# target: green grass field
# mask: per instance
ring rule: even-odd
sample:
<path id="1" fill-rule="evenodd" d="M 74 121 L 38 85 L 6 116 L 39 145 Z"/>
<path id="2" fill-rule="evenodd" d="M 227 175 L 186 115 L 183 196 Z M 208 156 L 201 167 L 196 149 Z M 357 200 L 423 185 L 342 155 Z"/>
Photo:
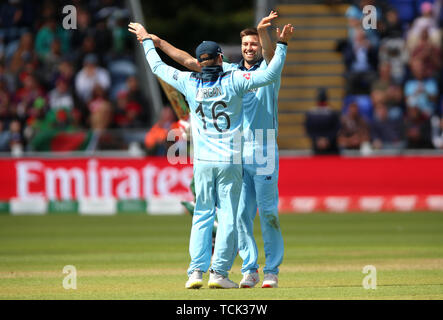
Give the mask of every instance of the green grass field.
<path id="1" fill-rule="evenodd" d="M 285 258 L 280 270 L 280 287 L 276 289 L 246 289 L 214 290 L 204 287 L 199 290 L 184 290 L 188 260 L 188 242 L 191 220 L 190 216 L 146 216 L 136 215 L 105 217 L 89 217 L 69 215 L 32 217 L 28 216 L 0 216 L 0 299 L 199 299 L 240 299 L 244 300 L 273 299 L 443 299 L 443 213 L 390 213 L 384 214 L 369 213 L 365 214 L 333 214 L 281 215 L 281 224 L 285 242 Z M 362 272 L 364 265 L 374 265 L 377 271 L 377 290 L 363 289 L 362 282 L 365 276 Z M 62 271 L 65 265 L 74 265 L 77 271 L 77 290 L 65 290 L 62 285 L 65 275 Z M 241 262 L 238 257 L 229 277 L 238 283 L 241 278 L 240 268 Z M 260 251 L 260 266 L 264 263 L 263 245 L 257 220 L 255 231 Z"/>

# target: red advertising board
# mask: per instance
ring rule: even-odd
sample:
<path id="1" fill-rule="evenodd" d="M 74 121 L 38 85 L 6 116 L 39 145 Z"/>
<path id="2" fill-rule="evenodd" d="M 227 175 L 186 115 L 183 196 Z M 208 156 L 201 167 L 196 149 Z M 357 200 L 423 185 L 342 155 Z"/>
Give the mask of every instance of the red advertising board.
<path id="1" fill-rule="evenodd" d="M 420 157 L 404 156 L 402 157 L 371 157 L 367 158 L 361 157 L 319 157 L 285 158 L 280 159 L 279 192 L 281 196 L 313 196 L 376 195 L 443 194 L 443 157 Z"/>
<path id="2" fill-rule="evenodd" d="M 155 196 L 182 195 L 186 198 L 190 196 L 189 187 L 193 173 L 192 165 L 170 165 L 166 158 L 126 159 L 112 158 L 96 158 L 86 159 L 80 158 L 78 159 L 26 159 L 0 160 L 2 174 L 0 179 L 0 200 L 7 200 L 13 198 L 24 198 L 41 197 L 53 200 L 68 200 L 86 197 L 95 197 L 129 199 L 149 198 Z"/>
<path id="3" fill-rule="evenodd" d="M 299 211 L 304 212 L 319 210 L 341 211 L 354 210 L 401 210 L 424 209 L 443 210 L 443 157 L 406 157 L 353 158 L 341 157 L 281 157 L 280 162 L 279 185 L 280 207 L 281 211 Z M 86 197 L 92 198 L 96 197 L 124 199 L 148 199 L 154 197 L 177 195 L 187 199 L 192 199 L 189 188 L 193 172 L 192 164 L 170 164 L 166 158 L 147 158 L 143 159 L 117 158 L 27 159 L 4 159 L 0 160 L 2 174 L 0 180 L 0 201 L 7 201 L 13 198 L 28 198 L 37 197 L 52 200 L 70 200 Z"/>

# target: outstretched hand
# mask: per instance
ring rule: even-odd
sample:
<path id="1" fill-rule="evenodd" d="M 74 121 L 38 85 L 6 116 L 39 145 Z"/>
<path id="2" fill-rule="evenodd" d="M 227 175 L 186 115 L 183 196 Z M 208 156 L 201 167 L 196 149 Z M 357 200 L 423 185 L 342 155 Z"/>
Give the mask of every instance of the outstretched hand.
<path id="1" fill-rule="evenodd" d="M 258 31 L 263 30 L 267 28 L 272 25 L 271 24 L 272 20 L 278 17 L 278 16 L 277 12 L 273 11 L 271 11 L 271 13 L 267 16 L 261 19 L 261 20 L 257 26 L 257 29 Z"/>
<path id="2" fill-rule="evenodd" d="M 276 29 L 278 42 L 279 41 L 284 42 L 288 42 L 292 36 L 294 32 L 294 27 L 290 24 L 286 24 L 281 32 L 279 28 Z"/>
<path id="3" fill-rule="evenodd" d="M 143 26 L 139 23 L 130 22 L 128 26 L 128 31 L 135 34 L 137 36 L 137 40 L 142 43 L 144 39 L 150 37 L 150 35 Z"/>

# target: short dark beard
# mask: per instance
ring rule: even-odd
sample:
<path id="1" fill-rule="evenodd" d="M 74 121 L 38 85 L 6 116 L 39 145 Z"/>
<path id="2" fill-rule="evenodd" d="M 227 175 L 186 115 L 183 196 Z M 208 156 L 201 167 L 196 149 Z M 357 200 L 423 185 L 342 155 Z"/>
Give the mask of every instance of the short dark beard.
<path id="1" fill-rule="evenodd" d="M 261 60 L 262 57 L 259 55 L 255 55 L 255 58 L 251 60 L 245 60 L 247 59 L 243 56 L 242 55 L 244 62 L 245 62 L 252 66 L 256 64 L 257 62 Z"/>

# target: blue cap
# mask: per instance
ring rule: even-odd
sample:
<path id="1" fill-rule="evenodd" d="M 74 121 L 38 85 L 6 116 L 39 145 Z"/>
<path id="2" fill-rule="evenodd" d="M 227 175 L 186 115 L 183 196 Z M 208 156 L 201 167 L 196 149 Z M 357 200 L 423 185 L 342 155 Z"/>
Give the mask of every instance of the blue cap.
<path id="1" fill-rule="evenodd" d="M 219 54 L 223 54 L 222 53 L 221 47 L 215 42 L 211 41 L 203 41 L 196 49 L 196 56 L 198 61 L 200 62 L 216 58 Z M 203 56 L 205 54 L 209 55 L 205 58 L 201 58 L 202 54 Z"/>

